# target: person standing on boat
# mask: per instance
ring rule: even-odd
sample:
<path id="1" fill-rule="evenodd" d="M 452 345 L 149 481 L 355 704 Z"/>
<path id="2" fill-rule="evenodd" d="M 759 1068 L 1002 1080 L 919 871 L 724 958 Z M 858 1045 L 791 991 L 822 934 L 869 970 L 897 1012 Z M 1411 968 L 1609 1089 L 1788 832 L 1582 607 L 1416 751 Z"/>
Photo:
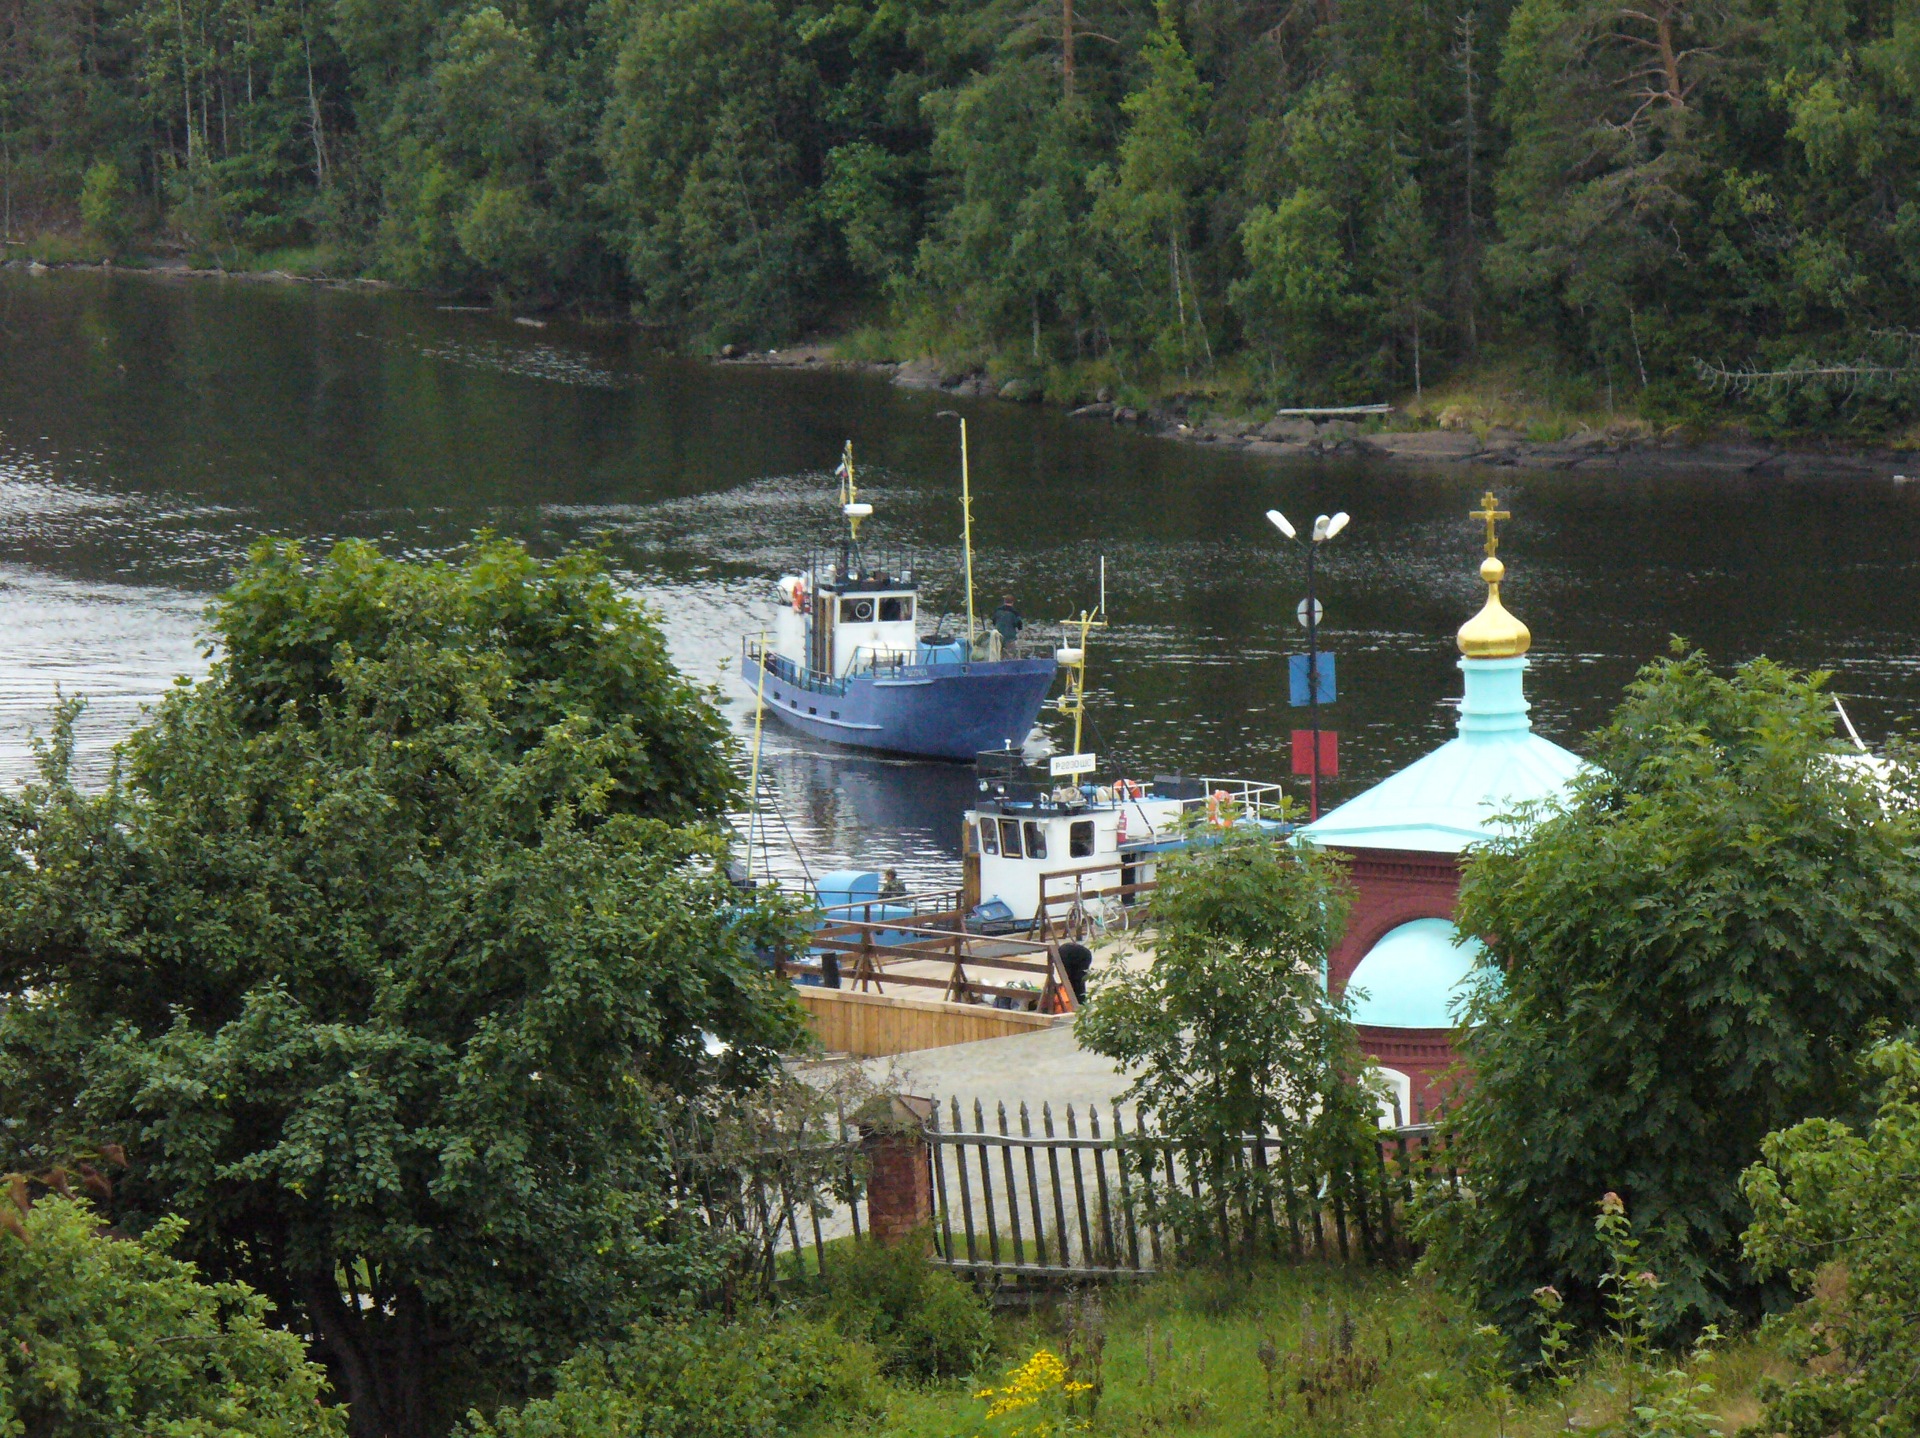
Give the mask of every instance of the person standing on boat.
<path id="1" fill-rule="evenodd" d="M 1000 605 L 992 614 L 990 624 L 999 635 L 1002 650 L 1011 648 L 1025 623 L 1024 618 L 1016 608 L 1012 596 L 1004 596 Z"/>

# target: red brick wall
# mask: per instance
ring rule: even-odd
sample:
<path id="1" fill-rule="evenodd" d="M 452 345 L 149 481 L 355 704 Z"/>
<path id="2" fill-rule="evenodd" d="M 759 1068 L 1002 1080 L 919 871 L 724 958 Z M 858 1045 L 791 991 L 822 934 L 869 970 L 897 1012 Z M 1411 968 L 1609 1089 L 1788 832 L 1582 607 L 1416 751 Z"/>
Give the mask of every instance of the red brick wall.
<path id="1" fill-rule="evenodd" d="M 1341 992 L 1368 951 L 1393 928 L 1420 918 L 1452 919 L 1459 883 L 1458 857 L 1450 854 L 1372 849 L 1338 849 L 1349 861 L 1348 876 L 1354 891 L 1346 934 L 1328 957 L 1331 989 Z M 1409 1075 L 1415 1109 L 1434 1110 L 1444 1099 L 1446 1087 L 1437 1080 L 1455 1062 L 1448 1029 L 1388 1029 L 1360 1026 L 1361 1047 L 1378 1062 Z"/>
<path id="2" fill-rule="evenodd" d="M 865 1134 L 864 1145 L 869 1162 L 868 1215 L 872 1237 L 882 1244 L 894 1243 L 929 1221 L 933 1209 L 929 1146 L 920 1132 L 901 1129 L 883 1129 Z"/>

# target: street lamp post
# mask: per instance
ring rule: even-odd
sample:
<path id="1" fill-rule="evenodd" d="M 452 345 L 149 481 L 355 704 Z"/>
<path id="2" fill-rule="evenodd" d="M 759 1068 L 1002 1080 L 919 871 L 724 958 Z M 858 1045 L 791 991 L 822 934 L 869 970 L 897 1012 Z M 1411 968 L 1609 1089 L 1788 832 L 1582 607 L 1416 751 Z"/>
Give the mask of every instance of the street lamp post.
<path id="1" fill-rule="evenodd" d="M 1320 688 L 1317 637 L 1319 614 L 1315 591 L 1316 557 L 1319 546 L 1337 536 L 1349 523 L 1349 515 L 1343 510 L 1331 516 L 1321 515 L 1316 518 L 1306 550 L 1306 597 L 1302 607 L 1308 640 L 1307 686 L 1310 715 L 1311 752 L 1310 767 L 1310 821 L 1319 818 L 1319 789 L 1321 773 L 1321 735 L 1319 715 Z M 1297 532 L 1284 515 L 1276 509 L 1267 511 L 1267 517 L 1287 539 L 1297 540 Z"/>

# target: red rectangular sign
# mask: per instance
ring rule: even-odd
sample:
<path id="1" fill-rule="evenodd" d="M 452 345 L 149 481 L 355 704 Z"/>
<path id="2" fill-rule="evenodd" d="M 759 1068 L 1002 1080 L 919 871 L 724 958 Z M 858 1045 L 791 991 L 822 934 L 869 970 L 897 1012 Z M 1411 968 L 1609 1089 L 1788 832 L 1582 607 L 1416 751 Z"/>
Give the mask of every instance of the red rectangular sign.
<path id="1" fill-rule="evenodd" d="M 1294 730 L 1292 734 L 1292 772 L 1299 776 L 1309 776 L 1314 772 L 1313 757 L 1313 744 L 1314 732 L 1310 730 Z M 1319 772 L 1322 777 L 1338 776 L 1338 753 L 1337 732 L 1322 729 L 1319 733 Z"/>

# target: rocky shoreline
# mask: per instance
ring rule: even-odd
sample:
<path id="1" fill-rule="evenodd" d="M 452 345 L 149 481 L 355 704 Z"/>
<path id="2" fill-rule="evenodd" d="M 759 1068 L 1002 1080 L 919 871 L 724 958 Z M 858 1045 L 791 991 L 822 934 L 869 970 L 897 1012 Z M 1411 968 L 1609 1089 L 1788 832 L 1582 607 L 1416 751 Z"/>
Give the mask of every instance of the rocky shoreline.
<path id="1" fill-rule="evenodd" d="M 1793 448 L 1745 439 L 1689 441 L 1620 429 L 1582 430 L 1553 441 L 1532 440 L 1513 429 L 1454 427 L 1413 430 L 1376 430 L 1343 418 L 1191 419 L 1173 410 L 1138 410 L 1103 398 L 1068 411 L 1070 419 L 1119 425 L 1173 441 L 1213 445 L 1271 457 L 1361 457 L 1424 464 L 1470 464 L 1546 469 L 1682 471 L 1788 477 L 1881 478 L 1904 484 L 1909 470 L 1920 480 L 1920 452 L 1853 448 Z M 979 372 L 954 375 L 936 361 L 882 362 L 839 359 L 822 345 L 757 352 L 725 348 L 716 364 L 853 370 L 884 376 L 899 387 L 1017 403 L 1040 403 L 1039 391 L 1022 380 L 998 384 Z"/>
<path id="2" fill-rule="evenodd" d="M 1271 457 L 1357 456 L 1421 464 L 1467 464 L 1549 469 L 1680 471 L 1789 477 L 1878 478 L 1906 484 L 1909 473 L 1920 483 L 1920 451 L 1846 447 L 1798 448 L 1743 439 L 1692 441 L 1624 429 L 1581 430 L 1554 441 L 1533 440 L 1512 429 L 1455 427 L 1414 430 L 1372 429 L 1342 418 L 1192 419 L 1175 409 L 1136 409 L 1102 398 L 1068 411 L 1069 418 L 1124 426 L 1167 440 L 1219 446 Z M 1021 379 L 998 384 L 979 371 L 956 373 L 937 361 L 886 362 L 840 359 L 826 345 L 812 343 L 758 352 L 727 345 L 713 361 L 725 365 L 842 369 L 881 375 L 900 387 L 1016 403 L 1041 403 L 1039 388 Z M 121 271 L 154 277 L 320 285 L 333 288 L 388 290 L 400 288 L 387 281 L 302 275 L 286 271 L 235 271 L 192 268 L 175 257 Z M 111 265 L 5 259 L 0 267 L 44 274 L 51 268 L 115 268 Z M 515 322 L 544 328 L 547 320 L 515 315 Z"/>

